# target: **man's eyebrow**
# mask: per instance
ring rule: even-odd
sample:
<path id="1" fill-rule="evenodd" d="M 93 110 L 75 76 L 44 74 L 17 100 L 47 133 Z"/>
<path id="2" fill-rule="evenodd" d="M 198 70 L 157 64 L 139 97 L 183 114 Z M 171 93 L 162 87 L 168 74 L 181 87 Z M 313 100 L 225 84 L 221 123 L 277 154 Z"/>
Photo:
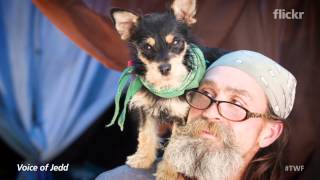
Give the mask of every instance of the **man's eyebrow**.
<path id="1" fill-rule="evenodd" d="M 201 86 L 210 86 L 216 89 L 217 87 L 216 83 L 213 81 L 207 80 L 203 80 L 201 84 Z"/>
<path id="2" fill-rule="evenodd" d="M 249 92 L 243 89 L 236 88 L 228 86 L 227 86 L 225 90 L 225 91 L 230 92 L 235 94 L 239 94 L 243 96 L 248 97 L 249 99 L 253 99 L 252 98 L 249 93 Z M 218 87 L 217 84 L 213 81 L 208 80 L 204 80 L 201 84 L 201 86 L 209 86 L 215 89 L 219 88 Z"/>
<path id="3" fill-rule="evenodd" d="M 231 87 L 227 86 L 229 87 L 226 87 L 226 91 L 229 92 L 231 92 L 235 94 L 239 94 L 246 97 L 250 99 L 252 99 L 252 98 L 249 93 L 249 92 L 243 89 L 240 89 Z"/>

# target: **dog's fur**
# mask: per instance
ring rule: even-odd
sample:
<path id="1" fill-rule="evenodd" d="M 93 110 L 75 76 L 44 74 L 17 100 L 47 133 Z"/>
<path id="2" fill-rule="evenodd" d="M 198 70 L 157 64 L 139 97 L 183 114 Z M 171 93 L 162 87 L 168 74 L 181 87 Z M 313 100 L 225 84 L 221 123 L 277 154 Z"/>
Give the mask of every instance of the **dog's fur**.
<path id="1" fill-rule="evenodd" d="M 162 13 L 155 13 L 144 15 L 139 15 L 130 11 L 116 8 L 111 10 L 111 16 L 116 29 L 120 35 L 122 39 L 128 42 L 133 62 L 134 73 L 140 76 L 153 85 L 156 89 L 167 88 L 179 87 L 186 76 L 192 69 L 188 47 L 190 43 L 197 44 L 203 52 L 206 59 L 213 61 L 225 53 L 223 51 L 212 48 L 206 48 L 201 46 L 195 42 L 190 31 L 190 26 L 196 22 L 195 16 L 196 10 L 196 0 L 174 0 L 169 11 Z M 173 122 L 173 131 L 178 126 L 184 125 L 189 108 L 183 96 L 167 99 L 159 97 L 149 92 L 146 88 L 142 88 L 131 100 L 129 106 L 130 110 L 134 112 L 140 121 L 138 140 L 138 148 L 136 153 L 128 157 L 126 163 L 130 166 L 136 168 L 149 168 L 153 163 L 156 157 L 159 146 L 158 127 L 159 123 L 164 122 Z M 158 175 L 163 177 L 171 175 L 168 174 Z M 166 171 L 164 167 L 162 171 Z"/>

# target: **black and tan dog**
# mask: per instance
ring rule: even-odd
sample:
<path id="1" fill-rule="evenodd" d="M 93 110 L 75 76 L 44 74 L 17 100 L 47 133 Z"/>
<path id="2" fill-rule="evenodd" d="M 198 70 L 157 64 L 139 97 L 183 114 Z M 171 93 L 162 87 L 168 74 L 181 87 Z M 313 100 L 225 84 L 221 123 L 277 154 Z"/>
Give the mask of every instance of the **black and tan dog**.
<path id="1" fill-rule="evenodd" d="M 195 16 L 196 12 L 196 0 L 174 0 L 169 11 L 161 13 L 155 13 L 144 15 L 140 15 L 130 11 L 116 8 L 111 10 L 111 14 L 115 27 L 122 39 L 128 42 L 133 62 L 134 72 L 158 89 L 165 88 L 174 88 L 180 86 L 183 80 L 192 69 L 188 47 L 192 43 L 196 44 L 190 31 L 190 26 L 196 22 Z M 183 96 L 168 99 L 159 97 L 149 92 L 146 88 L 142 88 L 131 100 L 129 106 L 130 110 L 133 111 L 140 120 L 137 152 L 127 158 L 127 164 L 132 167 L 137 168 L 149 168 L 155 160 L 159 146 L 158 127 L 160 122 L 173 122 L 173 132 L 175 127 L 184 124 L 189 108 Z M 225 52 L 212 48 L 205 48 L 198 45 L 203 52 L 206 59 L 212 61 L 221 56 Z"/>

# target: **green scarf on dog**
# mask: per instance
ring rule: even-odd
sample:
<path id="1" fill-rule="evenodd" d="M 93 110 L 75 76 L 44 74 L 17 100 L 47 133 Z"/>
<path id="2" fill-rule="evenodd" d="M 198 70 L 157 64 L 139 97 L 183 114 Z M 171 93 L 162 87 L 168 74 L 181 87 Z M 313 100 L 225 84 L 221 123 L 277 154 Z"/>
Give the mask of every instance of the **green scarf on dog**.
<path id="1" fill-rule="evenodd" d="M 188 47 L 191 54 L 192 66 L 191 70 L 185 78 L 181 86 L 174 88 L 169 88 L 157 90 L 154 86 L 146 81 L 141 77 L 137 75 L 130 83 L 125 98 L 124 107 L 119 117 L 120 104 L 119 106 L 121 95 L 126 86 L 126 85 L 130 78 L 133 73 L 133 67 L 131 66 L 127 67 L 123 72 L 120 78 L 117 93 L 115 99 L 115 112 L 113 117 L 111 121 L 107 126 L 108 127 L 114 124 L 118 117 L 118 126 L 119 125 L 122 132 L 123 129 L 127 107 L 129 103 L 132 98 L 143 86 L 147 88 L 150 92 L 160 97 L 165 98 L 170 98 L 177 97 L 183 95 L 186 90 L 192 89 L 198 87 L 205 73 L 206 69 L 206 61 L 201 50 L 200 50 L 196 45 L 192 44 Z"/>

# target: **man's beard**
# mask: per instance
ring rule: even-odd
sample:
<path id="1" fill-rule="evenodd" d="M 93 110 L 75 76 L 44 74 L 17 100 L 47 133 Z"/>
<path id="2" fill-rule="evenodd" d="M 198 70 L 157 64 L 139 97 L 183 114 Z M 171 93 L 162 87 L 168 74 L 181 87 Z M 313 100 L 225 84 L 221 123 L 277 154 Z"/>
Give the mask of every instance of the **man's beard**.
<path id="1" fill-rule="evenodd" d="M 224 180 L 229 178 L 237 173 L 243 162 L 242 157 L 234 143 L 234 139 L 232 130 L 221 123 L 214 123 L 202 118 L 191 120 L 189 120 L 186 126 L 178 127 L 176 133 L 172 136 L 164 154 L 164 158 L 179 172 L 189 177 L 193 177 L 199 180 Z M 205 138 L 199 136 L 204 131 L 217 137 L 220 143 L 213 142 L 212 140 Z"/>

